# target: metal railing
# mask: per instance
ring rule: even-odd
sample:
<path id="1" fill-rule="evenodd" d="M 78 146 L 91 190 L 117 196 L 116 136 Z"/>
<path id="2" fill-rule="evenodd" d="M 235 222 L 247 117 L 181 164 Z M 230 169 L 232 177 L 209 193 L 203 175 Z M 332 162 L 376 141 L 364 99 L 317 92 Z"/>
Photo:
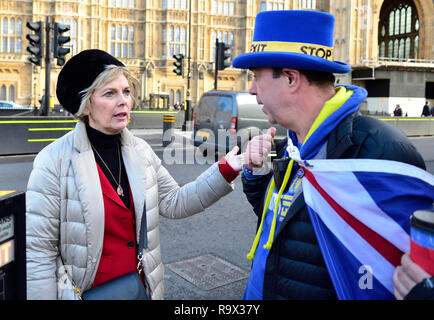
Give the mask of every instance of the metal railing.
<path id="1" fill-rule="evenodd" d="M 373 66 L 377 67 L 384 66 L 400 66 L 423 67 L 434 68 L 434 60 L 426 59 L 409 58 L 387 57 L 380 57 L 377 59 L 366 59 L 362 58 L 361 63 L 363 65 L 372 67 Z"/>

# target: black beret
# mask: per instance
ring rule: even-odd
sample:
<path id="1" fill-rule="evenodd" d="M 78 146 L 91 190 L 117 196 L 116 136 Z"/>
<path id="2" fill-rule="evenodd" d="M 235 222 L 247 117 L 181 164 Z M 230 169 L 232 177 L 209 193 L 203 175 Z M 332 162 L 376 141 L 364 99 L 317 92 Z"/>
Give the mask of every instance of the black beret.
<path id="1" fill-rule="evenodd" d="M 57 82 L 56 93 L 58 99 L 61 105 L 72 114 L 75 114 L 78 110 L 80 106 L 82 97 L 81 91 L 91 86 L 100 73 L 104 71 L 107 65 L 113 65 L 124 66 L 124 64 L 106 52 L 98 49 L 84 50 L 72 57 L 64 66 L 59 74 Z"/>

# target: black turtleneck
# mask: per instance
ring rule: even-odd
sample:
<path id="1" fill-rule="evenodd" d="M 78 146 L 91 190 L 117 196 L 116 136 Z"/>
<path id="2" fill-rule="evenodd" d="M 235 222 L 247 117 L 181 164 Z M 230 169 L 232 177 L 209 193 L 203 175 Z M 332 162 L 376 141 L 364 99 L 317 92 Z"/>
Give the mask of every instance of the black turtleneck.
<path id="1" fill-rule="evenodd" d="M 120 134 L 110 135 L 105 134 L 91 127 L 86 122 L 86 129 L 88 137 L 93 147 L 97 150 L 98 154 L 93 150 L 96 161 L 116 192 L 118 185 L 117 181 L 119 177 L 119 161 L 118 150 L 121 152 L 120 147 Z M 130 204 L 129 183 L 122 157 L 122 152 L 120 155 L 122 172 L 121 175 L 121 186 L 123 190 L 124 196 L 119 196 L 127 208 L 130 208 Z M 105 163 L 109 168 L 111 172 L 116 179 L 115 181 L 98 155 L 99 154 L 101 156 Z"/>

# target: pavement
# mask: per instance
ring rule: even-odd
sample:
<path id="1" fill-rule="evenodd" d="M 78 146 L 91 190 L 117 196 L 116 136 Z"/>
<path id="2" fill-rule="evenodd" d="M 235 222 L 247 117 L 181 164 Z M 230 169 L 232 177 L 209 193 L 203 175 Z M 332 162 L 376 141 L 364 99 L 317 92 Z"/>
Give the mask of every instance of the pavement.
<path id="1" fill-rule="evenodd" d="M 242 191 L 242 184 L 240 179 L 236 179 L 233 192 L 227 195 L 199 214 L 187 218 L 176 220 L 159 217 L 160 239 L 162 258 L 165 268 L 165 287 L 164 300 L 241 300 L 246 285 L 251 263 L 246 257 L 255 236 L 257 218 Z M 192 131 L 184 131 L 177 129 L 173 130 L 174 139 L 169 148 L 163 148 L 162 139 L 163 129 L 132 129 L 132 133 L 148 142 L 156 153 L 162 160 L 162 164 L 181 186 L 191 182 L 214 163 L 215 159 L 210 157 L 206 162 L 201 164 L 194 161 L 190 163 L 186 163 L 187 152 L 196 151 L 191 141 Z M 171 163 L 172 158 L 169 154 L 170 150 L 173 154 L 178 153 L 181 157 L 179 162 Z"/>

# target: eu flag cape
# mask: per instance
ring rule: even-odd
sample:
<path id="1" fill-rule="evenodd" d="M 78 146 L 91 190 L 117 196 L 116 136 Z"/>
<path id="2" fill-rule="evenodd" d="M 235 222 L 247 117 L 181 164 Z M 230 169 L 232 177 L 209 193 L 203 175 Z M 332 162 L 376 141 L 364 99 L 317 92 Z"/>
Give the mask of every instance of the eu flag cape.
<path id="1" fill-rule="evenodd" d="M 434 175 L 414 166 L 394 161 L 361 159 L 334 159 L 332 160 L 309 160 L 299 163 L 305 167 L 305 174 L 303 178 L 303 192 L 313 226 L 328 270 L 339 299 L 393 299 L 393 282 L 392 278 L 395 267 L 399 265 L 402 254 L 410 249 L 409 217 L 415 210 L 432 208 L 434 200 Z"/>

